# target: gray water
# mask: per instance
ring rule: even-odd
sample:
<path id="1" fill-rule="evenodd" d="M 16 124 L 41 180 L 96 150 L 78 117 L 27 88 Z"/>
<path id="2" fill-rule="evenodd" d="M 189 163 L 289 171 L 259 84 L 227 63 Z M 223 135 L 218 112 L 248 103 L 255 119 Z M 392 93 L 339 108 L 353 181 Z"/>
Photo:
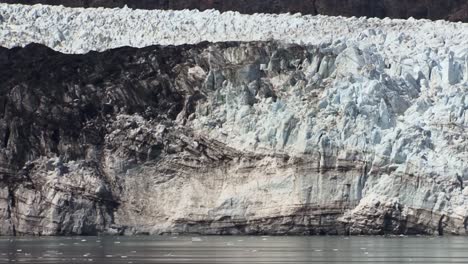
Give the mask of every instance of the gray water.
<path id="1" fill-rule="evenodd" d="M 348 263 L 468 263 L 468 238 L 460 237 L 395 237 L 391 238 L 377 237 L 237 237 L 228 236 L 196 237 L 191 236 L 183 237 L 162 237 L 143 236 L 139 237 L 54 237 L 18 238 L 0 237 L 0 263 L 101 263 L 105 264 L 110 263 L 201 263 L 205 264 L 216 263 Z"/>

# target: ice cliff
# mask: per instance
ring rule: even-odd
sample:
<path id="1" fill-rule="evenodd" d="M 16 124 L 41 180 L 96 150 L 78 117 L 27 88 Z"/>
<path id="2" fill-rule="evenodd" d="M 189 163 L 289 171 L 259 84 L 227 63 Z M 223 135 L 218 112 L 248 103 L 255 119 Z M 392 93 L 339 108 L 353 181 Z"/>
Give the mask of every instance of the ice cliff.
<path id="1" fill-rule="evenodd" d="M 389 20 L 280 15 L 244 15 L 211 11 L 147 11 L 123 9 L 75 9 L 40 6 L 0 5 L 0 51 L 0 206 L 1 234 L 189 233 L 226 234 L 466 234 L 468 220 L 468 25 L 426 20 Z M 201 41 L 238 40 L 216 44 Z"/>

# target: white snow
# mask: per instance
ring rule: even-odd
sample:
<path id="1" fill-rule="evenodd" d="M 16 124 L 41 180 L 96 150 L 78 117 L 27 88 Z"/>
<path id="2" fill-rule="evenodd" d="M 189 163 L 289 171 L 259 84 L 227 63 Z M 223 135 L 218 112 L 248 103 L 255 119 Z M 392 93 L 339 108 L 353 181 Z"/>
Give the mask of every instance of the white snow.
<path id="1" fill-rule="evenodd" d="M 325 16 L 307 16 L 284 14 L 279 15 L 269 14 L 244 15 L 236 12 L 228 12 L 222 13 L 212 10 L 202 12 L 194 10 L 173 11 L 91 8 L 67 8 L 60 6 L 52 6 L 36 5 L 32 6 L 0 4 L 0 45 L 6 47 L 23 46 L 31 42 L 42 43 L 56 50 L 68 53 L 83 53 L 93 50 L 99 51 L 122 46 L 142 47 L 155 44 L 170 45 L 197 43 L 204 41 L 218 42 L 228 41 L 280 40 L 285 42 L 315 44 L 340 41 L 354 43 L 360 47 L 373 47 L 377 50 L 382 50 L 389 58 L 406 56 L 411 59 L 419 59 L 415 55 L 423 53 L 427 49 L 431 49 L 438 53 L 446 53 L 448 49 L 452 51 L 455 58 L 465 57 L 468 49 L 468 24 L 441 21 L 431 22 L 427 20 L 402 20 L 331 17 Z"/>

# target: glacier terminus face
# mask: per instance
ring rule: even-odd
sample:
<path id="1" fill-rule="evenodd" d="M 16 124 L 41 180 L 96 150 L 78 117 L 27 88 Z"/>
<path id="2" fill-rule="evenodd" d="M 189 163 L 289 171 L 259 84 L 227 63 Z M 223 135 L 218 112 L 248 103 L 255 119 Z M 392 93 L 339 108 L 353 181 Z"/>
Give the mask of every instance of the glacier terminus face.
<path id="1" fill-rule="evenodd" d="M 376 19 L 317 16 L 222 13 L 215 11 L 175 11 L 116 9 L 92 9 L 0 4 L 0 85 L 0 172 L 2 176 L 0 194 L 0 234 L 153 234 L 176 233 L 237 234 L 466 234 L 468 210 L 468 24 L 441 21 Z"/>

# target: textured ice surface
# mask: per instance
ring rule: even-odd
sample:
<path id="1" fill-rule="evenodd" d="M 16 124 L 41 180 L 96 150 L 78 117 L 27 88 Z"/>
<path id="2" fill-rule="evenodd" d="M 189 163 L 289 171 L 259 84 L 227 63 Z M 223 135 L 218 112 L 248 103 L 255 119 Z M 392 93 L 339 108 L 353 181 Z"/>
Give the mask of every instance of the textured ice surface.
<path id="1" fill-rule="evenodd" d="M 362 42 L 335 43 L 329 46 L 323 45 L 315 55 L 305 61 L 298 61 L 295 71 L 274 76 L 269 75 L 276 70 L 294 66 L 294 61 L 272 57 L 268 65 L 262 67 L 270 78 L 270 88 L 278 97 L 277 101 L 252 96 L 265 88 L 243 76 L 242 80 L 247 80 L 243 90 L 237 85 L 227 83 L 204 105 L 200 105 L 198 114 L 192 123 L 197 130 L 237 148 L 258 153 L 284 153 L 295 156 L 310 155 L 317 152 L 322 154 L 321 166 L 336 168 L 340 162 L 363 160 L 366 164 L 363 175 L 378 175 L 378 177 L 364 177 L 365 186 L 362 192 L 363 196 L 358 207 L 348 216 L 358 225 L 366 226 L 367 216 L 380 208 L 394 208 L 399 204 L 464 219 L 467 215 L 467 198 L 468 188 L 463 189 L 468 179 L 468 90 L 466 57 L 458 58 L 447 48 L 435 49 L 422 45 L 412 47 L 415 52 L 421 48 L 421 53 L 411 57 L 385 57 L 392 48 L 397 49 L 398 45 L 390 45 L 379 50 L 376 45 L 363 45 L 370 37 L 362 33 Z M 416 187 L 406 181 L 406 177 L 418 182 Z M 232 54 L 232 58 L 240 58 L 242 54 Z M 419 214 L 405 211 L 402 214 Z M 403 41 L 399 47 L 407 47 Z M 251 69 L 245 71 L 255 75 Z M 327 160 L 331 156 L 337 158 Z"/>
<path id="2" fill-rule="evenodd" d="M 465 56 L 468 48 L 468 24 L 452 23 L 441 21 L 431 22 L 427 20 L 402 20 L 331 17 L 325 16 L 306 16 L 283 14 L 279 15 L 269 14 L 243 15 L 236 12 L 228 12 L 222 13 L 212 10 L 201 12 L 194 10 L 174 11 L 118 9 L 88 8 L 66 8 L 58 6 L 48 6 L 38 5 L 32 6 L 0 4 L 0 45 L 7 47 L 20 46 L 33 42 L 44 44 L 59 51 L 70 53 L 82 53 L 92 50 L 103 50 L 123 46 L 142 47 L 155 44 L 172 45 L 209 41 L 213 42 L 226 41 L 281 40 L 286 42 L 316 44 L 339 41 L 380 50 L 389 56 L 412 56 L 418 53 L 424 53 L 426 49 L 442 49 L 435 52 L 445 52 L 447 48 L 455 52 L 455 57 Z"/>

